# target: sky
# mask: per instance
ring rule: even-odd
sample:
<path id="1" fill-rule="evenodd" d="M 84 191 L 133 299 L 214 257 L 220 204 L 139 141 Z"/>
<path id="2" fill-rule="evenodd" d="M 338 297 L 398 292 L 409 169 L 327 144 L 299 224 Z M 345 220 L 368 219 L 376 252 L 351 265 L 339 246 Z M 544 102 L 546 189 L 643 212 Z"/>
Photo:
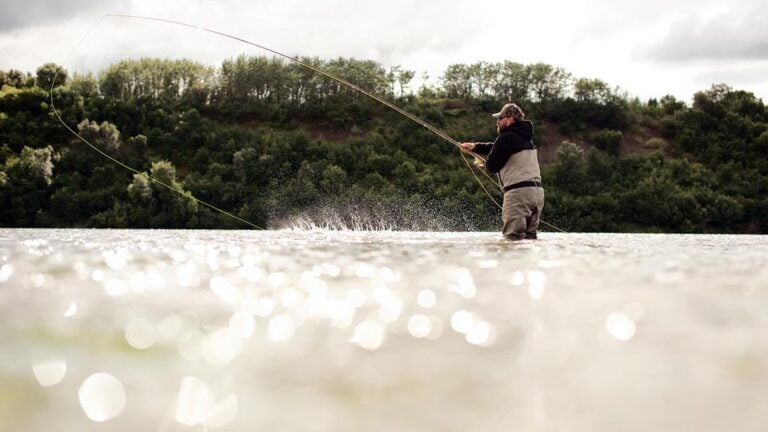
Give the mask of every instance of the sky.
<path id="1" fill-rule="evenodd" d="M 709 89 L 713 84 L 726 83 L 736 90 L 747 90 L 768 103 L 768 3 L 764 0 L 625 0 L 544 0 L 525 2 L 490 0 L 389 0 L 382 2 L 359 0 L 66 0 L 0 0 L 0 70 L 16 69 L 34 73 L 39 66 L 51 62 L 62 65 L 70 72 L 98 72 L 119 59 L 145 57 L 184 58 L 215 65 L 240 54 L 270 55 L 254 47 L 191 28 L 155 22 L 104 16 L 108 14 L 129 14 L 174 20 L 224 32 L 293 56 L 346 57 L 376 61 L 386 67 L 400 66 L 434 82 L 450 64 L 511 61 L 527 64 L 542 62 L 565 69 L 576 78 L 599 79 L 640 100 L 670 95 L 689 103 L 695 92 Z"/>

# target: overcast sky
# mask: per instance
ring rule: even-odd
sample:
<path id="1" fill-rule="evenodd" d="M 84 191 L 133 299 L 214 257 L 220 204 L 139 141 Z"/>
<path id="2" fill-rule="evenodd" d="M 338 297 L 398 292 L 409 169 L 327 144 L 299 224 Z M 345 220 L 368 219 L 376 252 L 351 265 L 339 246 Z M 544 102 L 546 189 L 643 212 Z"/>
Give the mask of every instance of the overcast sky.
<path id="1" fill-rule="evenodd" d="M 328 59 L 340 56 L 374 60 L 387 67 L 397 65 L 436 78 L 452 63 L 516 61 L 523 63 L 543 62 L 566 69 L 578 78 L 598 78 L 644 100 L 671 94 L 689 103 L 695 91 L 708 89 L 713 83 L 726 83 L 738 90 L 749 90 L 768 103 L 768 3 L 764 0 L 627 0 L 545 0 L 533 2 L 490 0 L 390 0 L 379 2 L 344 0 L 109 0 L 0 0 L 0 70 L 16 69 L 33 72 L 47 61 L 62 64 L 68 71 L 98 71 L 118 59 L 144 56 L 183 58 L 219 65 L 222 60 L 242 53 L 267 55 L 259 49 L 196 30 L 160 23 L 118 18 L 102 18 L 106 14 L 131 14 L 170 19 L 225 32 L 291 55 L 316 56 Z M 91 33 L 71 52 L 89 29 Z"/>

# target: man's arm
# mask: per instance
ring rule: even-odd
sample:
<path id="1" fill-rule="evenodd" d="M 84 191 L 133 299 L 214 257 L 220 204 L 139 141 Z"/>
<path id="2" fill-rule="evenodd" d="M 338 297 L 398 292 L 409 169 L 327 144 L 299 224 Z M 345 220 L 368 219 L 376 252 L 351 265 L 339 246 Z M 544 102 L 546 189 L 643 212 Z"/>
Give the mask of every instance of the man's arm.
<path id="1" fill-rule="evenodd" d="M 477 142 L 479 143 L 474 143 L 474 146 L 472 150 L 474 153 L 482 155 L 487 155 L 490 153 L 494 143 L 490 142 Z"/>

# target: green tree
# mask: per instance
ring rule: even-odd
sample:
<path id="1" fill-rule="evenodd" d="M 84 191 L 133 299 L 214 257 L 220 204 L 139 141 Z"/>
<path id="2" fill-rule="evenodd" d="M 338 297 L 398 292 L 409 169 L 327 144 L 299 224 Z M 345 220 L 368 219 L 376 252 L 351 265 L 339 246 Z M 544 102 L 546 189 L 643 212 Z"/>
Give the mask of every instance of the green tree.
<path id="1" fill-rule="evenodd" d="M 664 114 L 669 115 L 673 115 L 678 112 L 686 109 L 686 105 L 683 101 L 678 101 L 673 95 L 667 95 L 662 97 L 660 101 L 660 106 Z"/>
<path id="2" fill-rule="evenodd" d="M 554 102 L 564 98 L 571 81 L 571 74 L 562 68 L 542 63 L 537 63 L 529 66 L 532 94 L 535 101 L 545 105 L 549 105 Z"/>
<path id="3" fill-rule="evenodd" d="M 583 193 L 588 189 L 586 173 L 586 168 L 584 151 L 576 144 L 567 140 L 562 142 L 556 151 L 556 162 L 552 168 L 549 178 L 548 183 L 553 184 L 563 190 L 572 193 Z"/>
<path id="4" fill-rule="evenodd" d="M 56 87 L 66 85 L 67 77 L 67 72 L 62 66 L 52 63 L 47 63 L 37 69 L 36 74 L 36 85 L 46 90 L 50 90 L 55 83 Z"/>
<path id="5" fill-rule="evenodd" d="M 26 86 L 27 80 L 27 76 L 22 72 L 18 70 L 12 69 L 7 72 L 5 79 L 6 84 L 17 88 L 21 88 Z"/>
<path id="6" fill-rule="evenodd" d="M 574 83 L 574 93 L 576 100 L 580 102 L 605 103 L 612 99 L 613 95 L 608 84 L 601 80 L 597 79 L 578 78 Z"/>
<path id="7" fill-rule="evenodd" d="M 19 155 L 13 155 L 7 158 L 0 171 L 0 226 L 37 226 L 45 223 L 45 213 L 48 209 L 48 198 L 53 176 L 55 154 L 51 146 L 35 149 L 25 146 Z"/>
<path id="8" fill-rule="evenodd" d="M 131 183 L 127 189 L 128 197 L 130 206 L 122 210 L 126 211 L 127 215 L 119 215 L 128 221 L 130 226 L 160 228 L 176 228 L 195 227 L 197 223 L 198 203 L 189 192 L 184 190 L 182 184 L 177 180 L 175 167 L 168 161 L 157 161 L 152 163 L 149 176 L 145 173 L 135 174 Z"/>
<path id="9" fill-rule="evenodd" d="M 400 65 L 391 67 L 387 74 L 387 78 L 390 83 L 392 94 L 398 97 L 403 97 L 407 94 L 412 94 L 412 90 L 406 91 L 415 75 L 415 71 L 403 69 Z M 396 83 L 398 87 L 394 87 Z"/>
<path id="10" fill-rule="evenodd" d="M 673 180 L 667 177 L 653 175 L 645 178 L 631 190 L 621 196 L 620 201 L 623 207 L 622 212 L 622 221 L 638 224 L 646 229 L 665 231 L 690 232 L 699 230 L 702 219 L 702 209 L 692 193 L 681 188 L 675 184 Z"/>
<path id="11" fill-rule="evenodd" d="M 448 66 L 448 67 L 442 76 L 442 86 L 448 98 L 469 99 L 473 96 L 473 81 L 471 78 L 471 71 L 469 66 L 461 64 L 453 64 Z"/>
<path id="12" fill-rule="evenodd" d="M 347 188 L 347 174 L 344 169 L 336 165 L 329 165 L 323 170 L 320 181 L 320 185 L 323 192 L 329 195 L 339 195 Z"/>
<path id="13" fill-rule="evenodd" d="M 81 98 L 79 102 L 84 103 L 85 99 L 89 99 L 97 97 L 99 92 L 99 86 L 98 82 L 91 72 L 83 75 L 78 74 L 74 74 L 72 78 L 67 81 L 67 84 L 71 91 L 77 96 Z"/>
<path id="14" fill-rule="evenodd" d="M 99 124 L 94 121 L 90 121 L 86 119 L 81 122 L 77 126 L 79 135 L 84 139 L 98 148 L 104 151 L 110 152 L 114 152 L 118 150 L 120 146 L 120 134 L 116 126 L 106 121 Z"/>
<path id="15" fill-rule="evenodd" d="M 527 67 L 523 64 L 509 61 L 504 61 L 499 67 L 499 74 L 494 83 L 494 92 L 497 99 L 504 101 L 515 101 L 524 105 L 530 99 L 531 73 L 531 68 Z"/>

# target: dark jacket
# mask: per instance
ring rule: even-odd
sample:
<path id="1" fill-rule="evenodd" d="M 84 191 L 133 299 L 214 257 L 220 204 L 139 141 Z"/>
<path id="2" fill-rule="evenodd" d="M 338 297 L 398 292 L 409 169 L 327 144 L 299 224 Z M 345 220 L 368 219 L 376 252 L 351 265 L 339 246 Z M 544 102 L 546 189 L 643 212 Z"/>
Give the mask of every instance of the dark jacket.
<path id="1" fill-rule="evenodd" d="M 495 174 L 500 172 L 512 155 L 524 150 L 535 150 L 535 146 L 532 140 L 533 136 L 533 123 L 528 120 L 518 120 L 507 128 L 503 129 L 493 143 L 477 143 L 473 151 L 478 154 L 483 155 L 487 155 L 487 160 L 485 164 L 486 169 L 489 174 Z"/>

